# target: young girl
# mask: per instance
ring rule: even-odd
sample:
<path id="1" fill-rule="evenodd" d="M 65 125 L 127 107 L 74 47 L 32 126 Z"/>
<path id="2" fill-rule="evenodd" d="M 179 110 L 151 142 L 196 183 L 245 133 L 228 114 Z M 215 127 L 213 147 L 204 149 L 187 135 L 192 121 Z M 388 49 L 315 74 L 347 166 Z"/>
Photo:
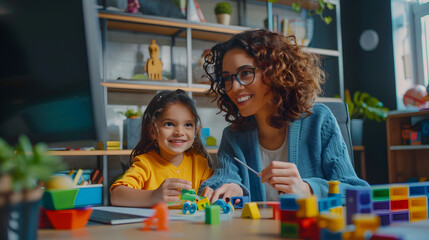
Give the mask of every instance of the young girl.
<path id="1" fill-rule="evenodd" d="M 178 201 L 181 194 L 181 189 L 193 189 L 198 190 L 200 184 L 212 175 L 210 156 L 203 147 L 199 134 L 199 128 L 200 119 L 197 113 L 195 102 L 182 90 L 171 91 L 165 90 L 156 94 L 147 107 L 143 115 L 142 122 L 141 139 L 131 153 L 133 160 L 132 166 L 126 171 L 122 178 L 115 182 L 111 187 L 111 205 L 134 207 L 150 207 L 160 202 L 171 202 Z"/>

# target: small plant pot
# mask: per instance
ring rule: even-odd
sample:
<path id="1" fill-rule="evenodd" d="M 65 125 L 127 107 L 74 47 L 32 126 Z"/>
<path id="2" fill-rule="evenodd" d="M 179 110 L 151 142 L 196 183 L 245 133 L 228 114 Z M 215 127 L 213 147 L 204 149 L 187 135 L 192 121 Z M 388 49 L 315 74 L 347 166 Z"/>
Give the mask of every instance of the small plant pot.
<path id="1" fill-rule="evenodd" d="M 58 210 L 46 210 L 46 214 L 48 217 L 54 229 L 74 229 L 81 228 L 85 227 L 90 217 L 92 212 L 92 208 L 87 208 L 85 209 L 80 209 Z"/>
<path id="2" fill-rule="evenodd" d="M 79 189 L 67 189 L 63 190 L 57 189 L 59 190 L 46 190 L 44 193 L 42 200 L 43 205 L 45 209 L 54 210 L 59 210 L 70 209 L 74 208 L 74 203 Z"/>
<path id="3" fill-rule="evenodd" d="M 217 21 L 217 23 L 225 25 L 230 25 L 230 23 L 231 15 L 229 14 L 218 14 L 216 15 Z"/>

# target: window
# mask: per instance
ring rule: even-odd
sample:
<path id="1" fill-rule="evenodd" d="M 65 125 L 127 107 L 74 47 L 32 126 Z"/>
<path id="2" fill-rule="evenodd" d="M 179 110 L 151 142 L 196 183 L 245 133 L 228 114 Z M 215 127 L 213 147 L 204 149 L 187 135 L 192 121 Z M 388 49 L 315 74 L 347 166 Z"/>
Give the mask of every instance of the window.
<path id="1" fill-rule="evenodd" d="M 429 82 L 429 75 L 428 77 L 429 69 L 429 7 L 429 0 L 420 0 L 419 3 L 414 3 L 411 8 L 414 24 L 414 30 L 415 54 L 416 59 L 415 70 L 415 82 L 423 85 L 427 86 Z"/>

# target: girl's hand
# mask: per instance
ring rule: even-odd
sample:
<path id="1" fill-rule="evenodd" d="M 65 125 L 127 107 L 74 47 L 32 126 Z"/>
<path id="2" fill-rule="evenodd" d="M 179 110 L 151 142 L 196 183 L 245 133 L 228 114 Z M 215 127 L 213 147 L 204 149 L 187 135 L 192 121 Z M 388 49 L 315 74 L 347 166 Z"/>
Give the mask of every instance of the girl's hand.
<path id="1" fill-rule="evenodd" d="M 261 171 L 259 175 L 262 179 L 261 178 L 261 183 L 267 182 L 275 189 L 283 193 L 292 193 L 297 194 L 308 195 L 312 193 L 310 186 L 302 180 L 298 171 L 295 164 L 287 162 L 273 161 L 266 168 Z"/>
<path id="2" fill-rule="evenodd" d="M 179 197 L 182 193 L 181 189 L 192 189 L 192 183 L 188 181 L 176 178 L 168 178 L 162 183 L 158 189 L 154 190 L 152 196 L 152 200 L 154 204 L 161 202 L 175 202 L 180 200 Z"/>
<path id="3" fill-rule="evenodd" d="M 218 199 L 221 197 L 225 202 L 228 197 L 230 199 L 231 197 L 236 196 L 242 196 L 243 192 L 242 188 L 238 185 L 234 183 L 228 183 L 230 184 L 225 184 L 220 187 L 216 190 L 214 191 L 212 188 L 208 187 L 205 188 L 202 193 L 202 196 L 206 197 L 211 201 L 209 202 L 213 203 Z"/>

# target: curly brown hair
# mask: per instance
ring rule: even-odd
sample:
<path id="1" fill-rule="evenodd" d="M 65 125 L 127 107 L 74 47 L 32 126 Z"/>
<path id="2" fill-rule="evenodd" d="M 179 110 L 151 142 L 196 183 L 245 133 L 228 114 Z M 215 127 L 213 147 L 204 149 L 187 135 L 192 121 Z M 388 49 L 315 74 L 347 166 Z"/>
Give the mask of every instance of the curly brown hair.
<path id="1" fill-rule="evenodd" d="M 216 80 L 222 75 L 222 64 L 223 58 L 226 52 L 232 49 L 237 48 L 243 49 L 250 56 L 254 58 L 256 66 L 262 70 L 263 75 L 266 79 L 270 79 L 269 88 L 273 96 L 271 100 L 277 110 L 268 117 L 267 122 L 272 126 L 279 129 L 286 125 L 301 117 L 303 113 L 310 114 L 314 103 L 317 96 L 322 93 L 321 84 L 325 83 L 325 74 L 321 67 L 321 62 L 318 56 L 302 50 L 300 46 L 297 45 L 295 36 L 285 36 L 266 30 L 261 29 L 247 31 L 234 35 L 230 40 L 215 45 L 205 57 L 205 61 L 203 67 L 207 75 L 211 82 L 211 86 L 207 94 L 214 94 L 219 108 L 221 112 L 225 112 L 225 120 L 231 123 L 231 128 L 242 130 L 250 129 L 255 127 L 251 118 L 241 116 L 238 109 L 226 93 L 220 89 Z"/>

